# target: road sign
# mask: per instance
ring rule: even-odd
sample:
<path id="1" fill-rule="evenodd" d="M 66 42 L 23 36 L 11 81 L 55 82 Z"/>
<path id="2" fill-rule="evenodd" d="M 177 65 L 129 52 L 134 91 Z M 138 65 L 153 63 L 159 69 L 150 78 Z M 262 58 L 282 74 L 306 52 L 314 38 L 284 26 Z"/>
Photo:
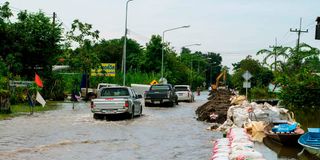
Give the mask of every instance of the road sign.
<path id="1" fill-rule="evenodd" d="M 151 83 L 150 81 L 150 85 L 154 85 L 159 83 L 155 80 L 154 79 Z"/>
<path id="2" fill-rule="evenodd" d="M 242 76 L 246 81 L 250 79 L 251 77 L 252 79 L 252 75 L 249 71 L 245 71 L 244 75 L 243 73 Z"/>
<path id="3" fill-rule="evenodd" d="M 246 81 L 244 82 L 243 83 L 243 88 L 251 88 L 251 82 Z"/>
<path id="4" fill-rule="evenodd" d="M 91 69 L 91 76 L 102 76 L 115 77 L 115 75 L 116 63 L 101 63 L 100 67 L 99 65 L 98 68 L 94 69 Z"/>
<path id="5" fill-rule="evenodd" d="M 9 84 L 9 86 L 12 87 L 26 87 L 31 85 L 35 82 L 33 81 L 11 81 L 10 79 Z"/>

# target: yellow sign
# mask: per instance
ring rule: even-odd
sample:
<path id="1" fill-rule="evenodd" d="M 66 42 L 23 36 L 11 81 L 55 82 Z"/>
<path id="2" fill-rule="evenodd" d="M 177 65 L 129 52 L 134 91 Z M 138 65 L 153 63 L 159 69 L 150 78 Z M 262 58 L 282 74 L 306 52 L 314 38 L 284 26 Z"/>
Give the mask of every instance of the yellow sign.
<path id="1" fill-rule="evenodd" d="M 114 63 L 101 63 L 101 65 L 96 69 L 91 69 L 91 76 L 104 76 L 115 77 L 115 72 L 116 64 Z"/>
<path id="2" fill-rule="evenodd" d="M 149 84 L 152 85 L 157 84 L 159 83 L 155 80 L 154 80 Z"/>

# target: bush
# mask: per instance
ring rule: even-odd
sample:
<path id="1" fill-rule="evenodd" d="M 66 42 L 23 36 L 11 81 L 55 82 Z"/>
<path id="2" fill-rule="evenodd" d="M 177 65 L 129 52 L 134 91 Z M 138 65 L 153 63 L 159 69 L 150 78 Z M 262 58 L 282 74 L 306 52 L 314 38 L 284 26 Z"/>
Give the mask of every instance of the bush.
<path id="1" fill-rule="evenodd" d="M 268 92 L 268 88 L 266 87 L 255 87 L 251 89 L 250 92 L 250 98 L 253 99 L 268 99 L 273 98 L 272 94 Z"/>

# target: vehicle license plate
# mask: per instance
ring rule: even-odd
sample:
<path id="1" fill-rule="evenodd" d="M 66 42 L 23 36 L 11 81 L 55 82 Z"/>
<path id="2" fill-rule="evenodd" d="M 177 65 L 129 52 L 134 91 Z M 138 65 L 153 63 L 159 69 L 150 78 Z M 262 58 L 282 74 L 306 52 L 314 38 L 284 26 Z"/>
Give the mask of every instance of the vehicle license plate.
<path id="1" fill-rule="evenodd" d="M 160 101 L 154 101 L 154 104 L 160 104 Z"/>
<path id="2" fill-rule="evenodd" d="M 179 96 L 182 96 L 183 94 L 184 93 L 179 93 Z"/>
<path id="3" fill-rule="evenodd" d="M 112 113 L 112 110 L 102 110 L 103 113 Z"/>

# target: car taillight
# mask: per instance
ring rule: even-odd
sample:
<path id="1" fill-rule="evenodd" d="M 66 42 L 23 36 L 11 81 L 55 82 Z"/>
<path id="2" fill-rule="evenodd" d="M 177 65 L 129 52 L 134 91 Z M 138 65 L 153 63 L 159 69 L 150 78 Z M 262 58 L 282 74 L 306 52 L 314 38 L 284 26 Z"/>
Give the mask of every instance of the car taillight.
<path id="1" fill-rule="evenodd" d="M 91 106 L 90 104 L 91 108 L 93 108 L 95 107 L 95 105 L 91 100 Z"/>
<path id="2" fill-rule="evenodd" d="M 125 101 L 124 107 L 129 107 L 129 101 Z"/>
<path id="3" fill-rule="evenodd" d="M 190 94 L 190 93 L 189 91 L 188 94 L 188 98 Z"/>

